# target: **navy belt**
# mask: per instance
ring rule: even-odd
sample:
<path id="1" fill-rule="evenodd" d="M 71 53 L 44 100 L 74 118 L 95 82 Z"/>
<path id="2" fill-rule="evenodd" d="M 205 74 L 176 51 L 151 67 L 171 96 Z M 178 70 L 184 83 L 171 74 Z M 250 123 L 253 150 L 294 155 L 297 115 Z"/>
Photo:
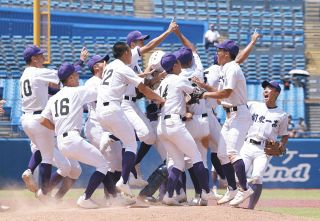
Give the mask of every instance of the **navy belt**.
<path id="1" fill-rule="evenodd" d="M 136 101 L 136 97 L 131 97 L 131 99 L 130 98 L 130 96 L 124 96 L 125 101 L 126 100 L 131 100 L 132 101 L 135 102 Z"/>
<path id="2" fill-rule="evenodd" d="M 253 144 L 260 145 L 261 145 L 262 142 L 261 141 L 257 141 L 253 139 L 249 139 L 249 142 Z"/>
<path id="3" fill-rule="evenodd" d="M 66 132 L 62 134 L 64 136 L 62 137 L 67 137 L 68 136 L 68 132 Z"/>
<path id="4" fill-rule="evenodd" d="M 28 112 L 34 115 L 41 114 L 42 112 L 42 110 L 38 110 L 40 111 Z M 26 114 L 26 112 L 22 112 L 25 114 Z"/>
<path id="5" fill-rule="evenodd" d="M 104 101 L 103 106 L 108 106 L 109 104 L 109 102 L 105 102 Z"/>
<path id="6" fill-rule="evenodd" d="M 168 119 L 172 117 L 172 115 L 166 115 L 165 114 L 164 119 Z M 183 116 L 179 115 L 181 120 L 184 121 L 186 121 L 186 117 L 181 117 Z"/>
<path id="7" fill-rule="evenodd" d="M 223 107 L 224 110 L 228 113 L 235 111 L 237 111 L 238 110 L 236 106 L 234 107 L 227 108 L 229 107 Z"/>
<path id="8" fill-rule="evenodd" d="M 209 114 L 205 113 L 200 116 L 204 117 L 207 117 L 208 115 Z"/>

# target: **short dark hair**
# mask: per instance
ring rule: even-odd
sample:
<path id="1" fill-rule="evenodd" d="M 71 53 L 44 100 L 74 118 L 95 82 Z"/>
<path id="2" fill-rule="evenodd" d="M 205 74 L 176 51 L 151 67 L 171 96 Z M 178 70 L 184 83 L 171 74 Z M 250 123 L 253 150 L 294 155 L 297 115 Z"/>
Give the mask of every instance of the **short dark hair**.
<path id="1" fill-rule="evenodd" d="M 126 51 L 131 50 L 128 44 L 124 42 L 116 42 L 113 47 L 112 50 L 114 58 L 117 59 L 121 57 L 122 57 L 122 56 Z"/>

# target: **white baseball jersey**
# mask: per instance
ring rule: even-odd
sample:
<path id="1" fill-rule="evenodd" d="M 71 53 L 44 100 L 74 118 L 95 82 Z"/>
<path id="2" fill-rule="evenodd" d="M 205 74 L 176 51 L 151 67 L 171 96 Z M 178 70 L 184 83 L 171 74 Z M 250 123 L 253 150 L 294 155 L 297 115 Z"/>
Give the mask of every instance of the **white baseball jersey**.
<path id="1" fill-rule="evenodd" d="M 42 113 L 42 117 L 49 119 L 55 126 L 55 132 L 57 136 L 62 135 L 63 133 L 76 130 L 77 131 L 81 131 L 82 127 L 82 121 L 83 105 L 96 100 L 97 98 L 97 92 L 96 88 L 81 86 L 77 87 L 64 87 L 56 94 L 50 98 L 46 107 Z"/>
<path id="2" fill-rule="evenodd" d="M 204 78 L 203 73 L 203 66 L 200 59 L 199 55 L 197 53 L 193 53 L 193 63 L 191 67 L 190 68 L 182 69 L 182 73 L 181 71 L 180 76 L 187 77 L 185 78 L 197 77 L 201 80 L 205 79 Z"/>
<path id="3" fill-rule="evenodd" d="M 139 84 L 143 82 L 143 78 L 138 77 L 130 67 L 125 65 L 121 60 L 117 59 L 112 62 L 106 66 L 103 75 L 102 84 L 98 87 L 97 110 L 98 111 L 102 110 L 106 107 L 102 106 L 104 102 L 117 101 L 121 102 L 126 91 L 128 85 L 131 84 L 135 87 L 138 87 Z"/>
<path id="4" fill-rule="evenodd" d="M 131 49 L 132 55 L 132 60 L 130 65 L 129 66 L 136 74 L 140 74 L 142 71 L 138 63 L 141 58 L 140 49 L 138 46 L 133 49 Z M 133 84 L 128 84 L 125 94 L 125 95 L 133 97 L 136 97 L 135 85 Z"/>
<path id="5" fill-rule="evenodd" d="M 49 83 L 59 84 L 59 79 L 56 72 L 58 71 L 44 68 L 27 67 L 24 71 L 20 79 L 20 90 L 22 98 L 22 112 L 29 112 L 40 111 L 44 109 L 47 103 L 49 97 L 48 92 L 48 87 Z"/>
<path id="6" fill-rule="evenodd" d="M 184 116 L 186 112 L 185 93 L 189 94 L 193 92 L 194 88 L 191 84 L 187 78 L 177 75 L 172 74 L 168 74 L 166 78 L 162 81 L 158 89 L 157 88 L 157 93 L 161 96 L 166 99 L 166 101 L 161 109 L 162 116 L 163 115 L 178 114 L 182 116 Z"/>
<path id="7" fill-rule="evenodd" d="M 85 82 L 85 86 L 89 88 L 96 88 L 101 84 L 101 80 L 100 78 L 96 76 L 93 76 Z M 97 118 L 96 113 L 96 101 L 94 101 L 87 104 L 88 110 L 88 118 L 89 118 L 96 121 Z"/>
<path id="8" fill-rule="evenodd" d="M 267 107 L 265 103 L 259 102 L 248 102 L 248 104 L 252 118 L 253 123 L 249 130 L 247 135 L 247 139 L 251 138 L 257 141 L 262 141 L 270 139 L 272 140 L 276 140 L 277 136 L 281 136 L 288 135 L 287 127 L 288 123 L 288 114 L 283 111 L 279 107 L 271 109 Z"/>
<path id="9" fill-rule="evenodd" d="M 221 104 L 224 106 L 230 106 L 228 107 L 243 105 L 247 103 L 246 81 L 246 80 L 244 75 L 239 65 L 235 61 L 231 61 L 220 67 L 220 71 L 221 81 L 219 85 L 219 90 L 226 89 L 232 89 L 233 91 L 229 97 L 224 99 L 221 99 Z"/>
<path id="10" fill-rule="evenodd" d="M 220 66 L 218 65 L 213 65 L 204 71 L 206 79 L 207 79 L 207 83 L 208 85 L 217 89 L 218 89 L 220 80 Z M 218 105 L 218 104 L 216 100 L 217 99 L 209 98 L 205 100 L 207 101 L 206 104 L 208 109 L 215 109 Z"/>

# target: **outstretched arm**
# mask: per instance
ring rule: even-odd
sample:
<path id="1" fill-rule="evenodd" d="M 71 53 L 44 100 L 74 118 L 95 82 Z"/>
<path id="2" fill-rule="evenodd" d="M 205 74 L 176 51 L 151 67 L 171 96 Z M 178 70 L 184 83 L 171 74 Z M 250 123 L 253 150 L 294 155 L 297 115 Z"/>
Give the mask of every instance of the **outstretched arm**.
<path id="1" fill-rule="evenodd" d="M 251 41 L 238 55 L 235 60 L 236 63 L 240 64 L 242 63 L 247 59 L 256 43 L 258 39 L 261 35 L 259 33 L 255 32 L 251 37 Z"/>
<path id="2" fill-rule="evenodd" d="M 179 28 L 178 28 L 176 29 L 175 29 L 174 33 L 175 33 L 181 42 L 184 46 L 191 49 L 192 51 L 192 52 L 196 53 L 196 47 L 182 34 Z"/>
<path id="3" fill-rule="evenodd" d="M 140 54 L 142 55 L 146 53 L 151 51 L 152 50 L 160 44 L 161 44 L 164 39 L 177 28 L 177 25 L 175 21 L 171 22 L 167 30 L 164 32 L 159 36 L 155 38 L 149 42 L 144 46 L 140 48 Z"/>
<path id="4" fill-rule="evenodd" d="M 51 130 L 54 130 L 55 128 L 54 124 L 52 122 L 46 118 L 42 117 L 40 121 L 40 124 L 47 128 Z"/>

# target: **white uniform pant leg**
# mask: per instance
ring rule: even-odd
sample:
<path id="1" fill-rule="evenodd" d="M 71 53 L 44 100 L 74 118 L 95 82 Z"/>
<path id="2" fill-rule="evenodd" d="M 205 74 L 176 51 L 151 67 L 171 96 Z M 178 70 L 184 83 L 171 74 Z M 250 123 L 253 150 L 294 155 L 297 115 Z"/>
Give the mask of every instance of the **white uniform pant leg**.
<path id="1" fill-rule="evenodd" d="M 179 150 L 175 145 L 174 143 L 169 140 L 163 137 L 162 142 L 166 149 L 168 153 L 168 160 L 167 164 L 168 168 L 172 166 L 180 170 L 180 171 L 184 171 L 185 170 L 184 153 Z"/>
<path id="2" fill-rule="evenodd" d="M 263 176 L 267 168 L 268 164 L 271 159 L 271 157 L 269 157 L 264 153 L 260 153 L 256 155 L 253 161 L 252 175 L 252 179 L 255 184 L 262 184 L 263 182 Z"/>
<path id="3" fill-rule="evenodd" d="M 241 159 L 240 152 L 242 146 L 245 140 L 246 135 L 248 130 L 252 123 L 251 116 L 249 110 L 246 108 L 238 108 L 240 109 L 236 112 L 232 112 L 230 113 L 230 117 L 226 119 L 224 126 L 223 126 L 225 130 L 223 131 L 225 134 L 224 138 L 226 138 L 225 143 L 226 141 L 226 147 L 227 153 L 230 159 L 231 163 L 233 163 L 240 159 Z"/>
<path id="4" fill-rule="evenodd" d="M 207 170 L 208 169 L 208 165 L 207 158 L 208 149 L 207 148 L 203 146 L 202 142 L 198 139 L 195 140 L 195 141 L 199 151 L 201 155 L 202 160 L 204 164 L 204 166 Z"/>
<path id="5" fill-rule="evenodd" d="M 174 145 L 170 145 L 170 147 L 165 147 L 169 154 L 171 155 L 169 148 L 173 148 L 172 147 L 177 149 L 185 155 L 191 158 L 193 164 L 197 163 L 202 161 L 201 155 L 198 149 L 194 140 L 182 121 L 180 119 L 178 115 L 178 119 L 166 119 L 168 120 L 161 119 L 158 126 L 159 134 L 161 134 L 161 137 L 164 137 L 172 143 Z M 162 144 L 166 145 L 166 142 Z"/>
<path id="6" fill-rule="evenodd" d="M 104 113 L 100 113 L 98 117 L 98 120 L 103 128 L 108 131 L 121 140 L 126 151 L 128 151 L 132 152 L 136 154 L 137 150 L 137 144 L 134 129 L 132 125 L 130 124 L 123 111 L 121 110 L 116 110 L 118 111 Z"/>
<path id="7" fill-rule="evenodd" d="M 37 149 L 39 149 L 41 153 L 42 159 L 42 163 L 51 164 L 53 163 L 53 152 L 55 144 L 54 137 L 54 131 L 47 128 L 43 126 L 39 123 L 41 117 L 40 115 L 24 114 L 21 118 L 21 123 L 24 131 L 33 143 L 36 145 Z"/>
<path id="8" fill-rule="evenodd" d="M 134 102 L 124 100 L 121 105 L 122 108 L 127 118 L 131 124 L 133 126 L 140 141 L 150 145 L 155 143 L 156 139 L 156 134 L 151 125 L 150 122 Z"/>
<path id="9" fill-rule="evenodd" d="M 216 153 L 218 152 L 219 138 L 220 140 L 221 132 L 221 126 L 217 118 L 213 113 L 211 109 L 209 110 L 208 111 L 208 118 L 209 124 L 210 136 L 209 145 L 211 152 Z"/>
<path id="10" fill-rule="evenodd" d="M 78 134 L 73 134 L 65 137 L 59 136 L 58 139 L 58 145 L 59 149 L 64 156 L 70 159 L 79 161 L 83 163 L 87 164 L 96 168 L 96 170 L 104 174 L 106 174 L 109 168 L 109 164 L 108 162 L 97 148 L 88 142 Z"/>
<path id="11" fill-rule="evenodd" d="M 151 124 L 153 128 L 153 129 L 156 133 L 156 142 L 154 146 L 159 154 L 162 161 L 166 160 L 167 156 L 167 152 L 157 132 L 157 128 L 159 121 L 152 121 Z"/>
<path id="12" fill-rule="evenodd" d="M 56 148 L 54 148 L 54 156 L 53 160 L 54 164 L 52 164 L 58 168 L 57 173 L 64 177 L 68 176 L 69 177 L 72 179 L 78 179 L 78 178 L 81 174 L 82 170 L 80 165 L 78 161 L 69 159 L 62 155 L 62 153 Z"/>
<path id="13" fill-rule="evenodd" d="M 217 155 L 222 165 L 224 165 L 230 163 L 230 160 L 227 153 L 227 144 L 226 140 L 228 139 L 228 135 L 226 126 L 225 123 L 222 127 L 221 132 L 221 136 L 219 140 L 218 149 Z"/>
<path id="14" fill-rule="evenodd" d="M 101 126 L 96 122 L 90 119 L 88 119 L 85 124 L 85 130 L 84 130 L 86 138 L 88 139 L 90 143 L 94 145 L 95 147 L 99 148 L 101 136 L 102 136 L 103 130 Z"/>
<path id="15" fill-rule="evenodd" d="M 121 171 L 122 171 L 122 146 L 120 141 L 115 141 L 110 144 L 110 149 L 108 148 L 103 154 L 108 161 L 109 161 L 110 167 L 110 172 Z"/>

